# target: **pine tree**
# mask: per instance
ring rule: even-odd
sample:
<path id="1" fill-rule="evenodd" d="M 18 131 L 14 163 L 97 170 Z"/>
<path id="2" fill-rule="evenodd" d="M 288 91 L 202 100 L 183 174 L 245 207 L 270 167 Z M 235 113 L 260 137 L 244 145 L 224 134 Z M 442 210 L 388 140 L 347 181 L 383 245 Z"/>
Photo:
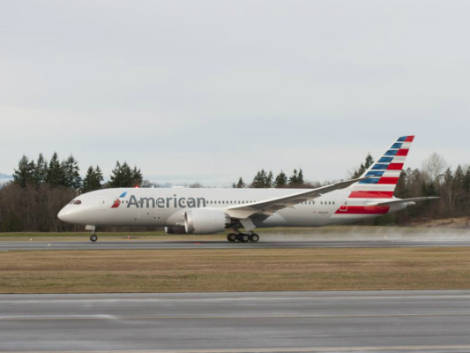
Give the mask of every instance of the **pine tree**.
<path id="1" fill-rule="evenodd" d="M 143 176 L 140 170 L 135 167 L 132 170 L 126 162 L 121 165 L 119 161 L 116 162 L 116 167 L 113 169 L 109 184 L 110 187 L 131 187 L 140 186 L 143 180 Z"/>
<path id="2" fill-rule="evenodd" d="M 258 171 L 253 180 L 251 184 L 251 187 L 254 188 L 264 188 L 268 186 L 266 186 L 267 180 L 267 175 L 265 170 L 263 169 L 260 171 Z"/>
<path id="3" fill-rule="evenodd" d="M 287 177 L 285 173 L 281 170 L 281 171 L 276 177 L 274 181 L 274 187 L 277 188 L 281 188 L 286 186 L 287 184 Z"/>
<path id="4" fill-rule="evenodd" d="M 360 167 L 353 173 L 352 178 L 358 178 L 374 163 L 374 159 L 373 158 L 369 153 L 366 157 L 365 161 L 362 165 L 361 163 Z"/>
<path id="5" fill-rule="evenodd" d="M 37 160 L 34 171 L 34 176 L 35 184 L 41 184 L 46 182 L 47 175 L 48 171 L 47 161 L 44 158 L 43 154 L 41 153 L 40 153 Z"/>
<path id="6" fill-rule="evenodd" d="M 87 192 L 95 190 L 101 189 L 102 186 L 101 183 L 103 180 L 103 176 L 101 170 L 98 165 L 95 170 L 92 166 L 90 166 L 87 171 L 87 173 L 83 181 L 82 190 L 82 192 Z"/>
<path id="7" fill-rule="evenodd" d="M 409 196 L 409 192 L 407 186 L 407 182 L 408 174 L 410 171 L 409 167 L 407 170 L 402 170 L 396 186 L 396 190 L 395 195 L 398 197 L 402 198 L 406 198 Z"/>
<path id="8" fill-rule="evenodd" d="M 268 188 L 272 187 L 273 183 L 273 175 L 272 171 L 268 172 L 268 173 L 263 169 L 259 171 L 258 171 L 253 180 L 250 186 L 250 187 L 255 188 Z"/>
<path id="9" fill-rule="evenodd" d="M 455 191 L 457 192 L 461 192 L 463 190 L 464 186 L 464 182 L 465 176 L 462 168 L 459 164 L 454 174 L 453 186 Z"/>
<path id="10" fill-rule="evenodd" d="M 97 189 L 102 188 L 102 183 L 104 179 L 103 174 L 100 167 L 97 165 L 95 169 L 94 175 L 95 177 L 95 181 L 96 181 L 94 185 Z"/>
<path id="11" fill-rule="evenodd" d="M 112 173 L 110 177 L 109 186 L 112 187 L 117 187 L 128 186 L 123 184 L 125 184 L 122 167 L 119 161 L 117 161 L 115 167 L 112 171 Z"/>
<path id="12" fill-rule="evenodd" d="M 455 200 L 456 212 L 460 214 L 462 210 L 466 201 L 464 189 L 465 175 L 461 166 L 459 164 L 455 171 L 454 175 L 452 189 L 453 187 L 453 192 L 455 196 Z"/>
<path id="13" fill-rule="evenodd" d="M 300 169 L 297 177 L 297 183 L 298 185 L 302 185 L 304 184 L 303 171 L 304 170 Z"/>
<path id="14" fill-rule="evenodd" d="M 467 169 L 467 170 L 464 177 L 463 186 L 465 192 L 468 193 L 470 192 L 470 165 Z"/>
<path id="15" fill-rule="evenodd" d="M 65 174 L 56 152 L 55 151 L 49 163 L 48 169 L 47 171 L 46 182 L 52 186 L 57 186 L 66 184 L 65 183 Z"/>
<path id="16" fill-rule="evenodd" d="M 293 173 L 289 178 L 289 186 L 293 186 L 297 185 L 298 181 L 298 173 L 296 169 L 295 170 L 294 168 Z"/>
<path id="17" fill-rule="evenodd" d="M 33 161 L 30 162 L 28 158 L 24 154 L 18 164 L 18 169 L 15 169 L 13 176 L 14 182 L 22 187 L 26 187 L 26 185 L 34 183 L 34 173 L 35 165 Z"/>
<path id="18" fill-rule="evenodd" d="M 234 188 L 245 188 L 246 186 L 246 185 L 243 180 L 241 176 L 236 184 L 235 182 L 233 185 Z"/>
<path id="19" fill-rule="evenodd" d="M 78 163 L 71 155 L 69 158 L 61 163 L 61 167 L 63 171 L 64 175 L 64 186 L 73 188 L 77 190 L 80 189 L 82 182 L 79 172 L 79 168 Z"/>
<path id="20" fill-rule="evenodd" d="M 142 183 L 143 179 L 142 171 L 135 166 L 134 167 L 131 173 L 131 186 L 138 187 L 140 187 Z"/>
<path id="21" fill-rule="evenodd" d="M 269 171 L 269 172 L 266 177 L 265 182 L 265 187 L 267 188 L 271 188 L 273 185 L 273 175 L 272 171 Z"/>
<path id="22" fill-rule="evenodd" d="M 470 205 L 470 165 L 466 170 L 463 181 L 463 185 L 464 201 L 465 199 L 463 208 L 467 214 L 469 213 Z"/>

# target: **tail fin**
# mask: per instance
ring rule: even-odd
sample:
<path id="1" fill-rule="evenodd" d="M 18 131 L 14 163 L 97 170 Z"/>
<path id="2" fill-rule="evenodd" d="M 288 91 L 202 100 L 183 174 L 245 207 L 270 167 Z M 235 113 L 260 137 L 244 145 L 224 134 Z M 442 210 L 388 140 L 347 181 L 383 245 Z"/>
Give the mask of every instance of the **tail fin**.
<path id="1" fill-rule="evenodd" d="M 367 177 L 367 179 L 359 181 L 350 187 L 351 192 L 348 198 L 352 199 L 375 198 L 385 199 L 393 197 L 403 166 L 409 151 L 410 146 L 414 139 L 414 135 L 400 137 L 385 153 L 385 154 L 366 171 L 363 173 L 362 177 Z"/>

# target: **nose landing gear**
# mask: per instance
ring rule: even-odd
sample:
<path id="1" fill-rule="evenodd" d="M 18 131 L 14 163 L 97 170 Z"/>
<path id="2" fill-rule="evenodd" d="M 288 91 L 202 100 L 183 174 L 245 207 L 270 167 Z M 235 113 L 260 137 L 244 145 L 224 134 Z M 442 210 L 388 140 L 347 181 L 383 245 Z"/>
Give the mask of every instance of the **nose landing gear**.
<path id="1" fill-rule="evenodd" d="M 259 235 L 253 232 L 249 232 L 251 233 L 231 233 L 227 235 L 227 239 L 228 241 L 233 243 L 238 242 L 246 243 L 251 242 L 255 243 L 259 241 L 260 238 Z"/>
<path id="2" fill-rule="evenodd" d="M 84 229 L 90 231 L 90 241 L 95 242 L 97 241 L 98 237 L 96 233 L 96 226 L 94 225 L 86 225 Z"/>

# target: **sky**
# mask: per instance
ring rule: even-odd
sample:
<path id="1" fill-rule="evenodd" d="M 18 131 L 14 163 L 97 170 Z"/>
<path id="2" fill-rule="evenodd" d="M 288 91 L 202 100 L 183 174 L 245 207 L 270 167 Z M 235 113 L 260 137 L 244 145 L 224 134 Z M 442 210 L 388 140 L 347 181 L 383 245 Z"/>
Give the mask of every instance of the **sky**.
<path id="1" fill-rule="evenodd" d="M 307 180 L 321 181 L 345 178 L 363 161 L 367 153 L 377 156 L 386 150 L 398 136 L 416 134 L 407 165 L 418 168 L 433 151 L 439 153 L 451 166 L 470 163 L 470 48 L 468 44 L 470 1 L 399 0 L 250 1 L 120 1 L 25 1 L 0 1 L 0 173 L 11 174 L 23 154 L 35 159 L 40 151 L 48 157 L 56 150 L 63 159 L 71 154 L 79 161 L 83 173 L 91 165 L 99 165 L 108 176 L 118 159 L 140 167 L 146 178 L 158 182 L 199 182 L 205 185 L 230 185 L 239 175 L 249 181 L 259 169 L 290 172 L 301 167 Z"/>

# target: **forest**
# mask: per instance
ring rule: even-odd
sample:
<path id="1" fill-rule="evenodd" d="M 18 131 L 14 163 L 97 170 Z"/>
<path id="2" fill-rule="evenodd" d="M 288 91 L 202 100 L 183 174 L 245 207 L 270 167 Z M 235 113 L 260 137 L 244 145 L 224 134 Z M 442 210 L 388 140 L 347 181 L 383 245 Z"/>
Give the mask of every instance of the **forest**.
<path id="1" fill-rule="evenodd" d="M 127 162 L 117 162 L 106 182 L 100 166 L 90 166 L 81 178 L 78 161 L 72 156 L 62 160 L 55 152 L 48 162 L 41 153 L 35 160 L 23 155 L 13 173 L 13 180 L 0 189 L 0 232 L 31 231 L 67 231 L 82 230 L 82 228 L 60 222 L 56 216 L 59 210 L 72 199 L 79 194 L 103 188 L 124 187 L 159 187 L 156 185 L 144 180 L 141 170 L 135 166 L 131 168 Z M 423 164 L 421 168 L 412 169 L 408 168 L 401 173 L 395 196 L 402 198 L 421 196 L 440 196 L 439 200 L 422 203 L 394 214 L 383 216 L 368 223 L 403 225 L 434 219 L 468 216 L 470 212 L 470 166 L 450 168 L 442 157 L 433 153 Z M 272 171 L 260 169 L 248 184 L 241 177 L 231 185 L 235 188 L 313 188 L 330 182 L 310 182 L 306 180 L 302 169 L 295 170 L 289 175 L 282 171 L 275 175 Z M 348 177 L 358 177 L 374 162 L 371 156 L 367 155 L 363 163 L 349 173 Z M 190 187 L 201 187 L 198 182 Z"/>

